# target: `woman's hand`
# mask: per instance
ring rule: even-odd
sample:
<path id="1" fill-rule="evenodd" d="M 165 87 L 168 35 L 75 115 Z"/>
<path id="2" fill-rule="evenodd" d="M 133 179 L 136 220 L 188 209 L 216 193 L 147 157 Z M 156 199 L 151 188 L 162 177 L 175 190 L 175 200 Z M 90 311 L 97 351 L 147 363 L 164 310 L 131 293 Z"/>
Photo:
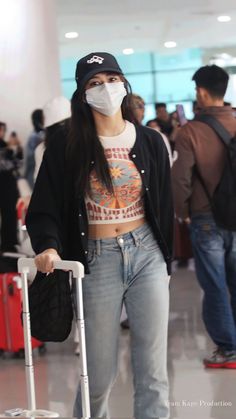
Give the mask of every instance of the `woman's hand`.
<path id="1" fill-rule="evenodd" d="M 46 249 L 46 250 L 39 254 L 35 257 L 35 264 L 37 268 L 37 270 L 43 273 L 52 273 L 54 270 L 53 266 L 54 262 L 62 260 L 55 249 Z"/>

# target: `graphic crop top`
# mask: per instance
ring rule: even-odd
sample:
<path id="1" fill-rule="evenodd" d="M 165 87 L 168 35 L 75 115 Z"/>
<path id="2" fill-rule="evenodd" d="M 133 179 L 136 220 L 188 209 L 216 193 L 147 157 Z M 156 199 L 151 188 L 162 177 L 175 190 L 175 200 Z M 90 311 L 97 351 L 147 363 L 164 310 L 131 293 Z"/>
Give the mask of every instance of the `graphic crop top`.
<path id="1" fill-rule="evenodd" d="M 129 157 L 129 153 L 135 143 L 136 135 L 135 126 L 127 120 L 124 131 L 119 135 L 111 137 L 107 137 L 99 136 L 100 140 L 104 148 L 106 157 L 108 162 L 114 190 L 114 194 L 109 193 L 104 185 L 98 180 L 95 169 L 90 172 L 90 191 L 85 200 L 89 224 L 114 224 L 127 222 L 137 220 L 144 217 L 144 207 L 142 181 L 140 174 L 132 160 Z"/>

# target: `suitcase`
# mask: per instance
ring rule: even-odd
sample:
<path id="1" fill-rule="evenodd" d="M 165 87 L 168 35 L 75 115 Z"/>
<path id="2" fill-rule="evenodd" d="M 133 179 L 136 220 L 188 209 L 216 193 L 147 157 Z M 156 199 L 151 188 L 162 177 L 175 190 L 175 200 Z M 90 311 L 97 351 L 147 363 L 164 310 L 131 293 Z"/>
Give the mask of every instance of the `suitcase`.
<path id="1" fill-rule="evenodd" d="M 188 228 L 186 224 L 182 222 L 182 223 L 175 219 L 174 230 L 174 259 L 181 261 L 186 261 L 191 258 L 193 257 L 192 246 Z"/>
<path id="2" fill-rule="evenodd" d="M 27 253 L 12 253 L 9 252 L 1 254 L 0 258 L 0 354 L 2 355 L 6 352 L 11 352 L 21 358 L 24 357 L 24 342 L 23 329 L 21 320 L 22 302 L 22 287 L 21 278 L 17 272 L 17 261 L 19 257 L 30 255 Z M 24 225 L 25 223 L 25 212 L 22 205 L 17 208 L 18 233 L 19 245 L 17 246 L 19 250 L 25 240 L 29 239 Z M 34 338 L 32 338 L 32 348 L 38 348 L 41 354 L 45 353 L 45 344 Z M 32 252 L 30 254 L 32 257 Z"/>
<path id="3" fill-rule="evenodd" d="M 6 352 L 10 352 L 20 357 L 24 357 L 24 342 L 23 329 L 21 320 L 22 300 L 21 278 L 18 273 L 9 272 L 0 274 L 0 352 L 2 356 Z M 44 352 L 44 344 L 36 339 L 32 337 L 32 348 L 39 348 L 39 351 Z"/>
<path id="4" fill-rule="evenodd" d="M 28 295 L 28 289 L 27 278 L 31 271 L 35 269 L 34 259 L 24 258 L 20 258 L 18 261 L 18 270 L 21 275 L 22 283 L 23 307 L 23 322 L 25 351 L 25 368 L 27 393 L 28 409 L 25 410 L 20 408 L 10 409 L 4 412 L 6 416 L 31 417 L 43 417 L 47 418 L 54 417 L 59 417 L 58 413 L 40 409 L 36 409 L 35 385 L 34 376 L 34 369 L 33 364 L 30 325 L 30 317 Z M 85 336 L 82 285 L 82 279 L 84 276 L 84 268 L 82 264 L 78 262 L 64 261 L 59 261 L 54 263 L 54 269 L 62 269 L 70 272 L 71 277 L 75 280 L 76 290 L 76 319 L 79 331 L 81 350 L 81 389 L 82 403 L 83 419 L 90 419 L 90 413 L 89 386 L 88 378 Z"/>

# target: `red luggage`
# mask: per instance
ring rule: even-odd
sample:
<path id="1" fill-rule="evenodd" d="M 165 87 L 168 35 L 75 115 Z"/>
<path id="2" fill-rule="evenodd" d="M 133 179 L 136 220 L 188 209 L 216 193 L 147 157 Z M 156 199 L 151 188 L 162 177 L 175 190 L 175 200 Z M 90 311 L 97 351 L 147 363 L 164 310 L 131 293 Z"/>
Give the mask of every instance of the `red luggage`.
<path id="1" fill-rule="evenodd" d="M 22 294 L 21 285 L 21 278 L 19 274 L 10 272 L 11 273 L 1 273 L 0 276 L 0 353 L 9 352 L 18 353 L 19 356 L 24 356 L 24 343 L 23 328 L 21 320 L 22 303 L 21 292 Z M 32 339 L 32 347 L 34 348 L 38 347 L 40 351 L 44 352 L 44 347 L 43 343 L 33 338 Z"/>
<path id="2" fill-rule="evenodd" d="M 21 277 L 17 272 L 17 258 L 24 255 L 5 253 L 0 256 L 0 354 L 7 352 L 11 352 L 16 354 L 20 357 L 24 358 L 24 341 L 23 328 L 21 320 L 22 302 L 22 282 Z M 18 232 L 19 236 L 19 242 L 21 246 L 26 235 L 22 229 L 24 222 L 24 217 L 25 215 L 22 207 L 19 207 L 17 213 L 19 228 Z M 45 344 L 33 338 L 32 339 L 32 348 L 39 348 L 40 353 L 45 353 Z"/>

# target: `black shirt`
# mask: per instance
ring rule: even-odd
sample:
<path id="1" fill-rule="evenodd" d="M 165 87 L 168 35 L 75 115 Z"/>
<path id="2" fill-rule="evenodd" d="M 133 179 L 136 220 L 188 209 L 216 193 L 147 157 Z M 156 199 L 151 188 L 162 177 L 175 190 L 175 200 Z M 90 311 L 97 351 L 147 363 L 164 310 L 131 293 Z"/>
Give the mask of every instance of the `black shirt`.
<path id="1" fill-rule="evenodd" d="M 156 121 L 160 128 L 161 132 L 167 136 L 167 137 L 171 137 L 170 136 L 173 130 L 173 126 L 170 117 L 168 120 L 164 120 L 157 117 L 157 118 L 153 120 Z"/>
<path id="2" fill-rule="evenodd" d="M 66 146 L 66 137 L 65 130 L 60 129 L 50 143 L 44 154 L 43 161 L 36 182 L 27 214 L 26 223 L 34 250 L 37 254 L 49 248 L 55 248 L 63 259 L 76 260 L 84 264 L 85 272 L 89 273 L 87 260 L 88 224 L 84 196 L 74 192 L 74 185 L 65 156 Z M 151 228 L 162 252 L 167 265 L 168 273 L 170 273 L 170 265 L 172 258 L 173 232 L 173 206 L 170 179 L 170 170 L 168 152 L 160 134 L 149 128 L 136 125 L 136 141 L 130 152 L 130 157 L 135 164 L 141 176 L 145 193 L 144 197 L 145 209 L 145 217 Z"/>

